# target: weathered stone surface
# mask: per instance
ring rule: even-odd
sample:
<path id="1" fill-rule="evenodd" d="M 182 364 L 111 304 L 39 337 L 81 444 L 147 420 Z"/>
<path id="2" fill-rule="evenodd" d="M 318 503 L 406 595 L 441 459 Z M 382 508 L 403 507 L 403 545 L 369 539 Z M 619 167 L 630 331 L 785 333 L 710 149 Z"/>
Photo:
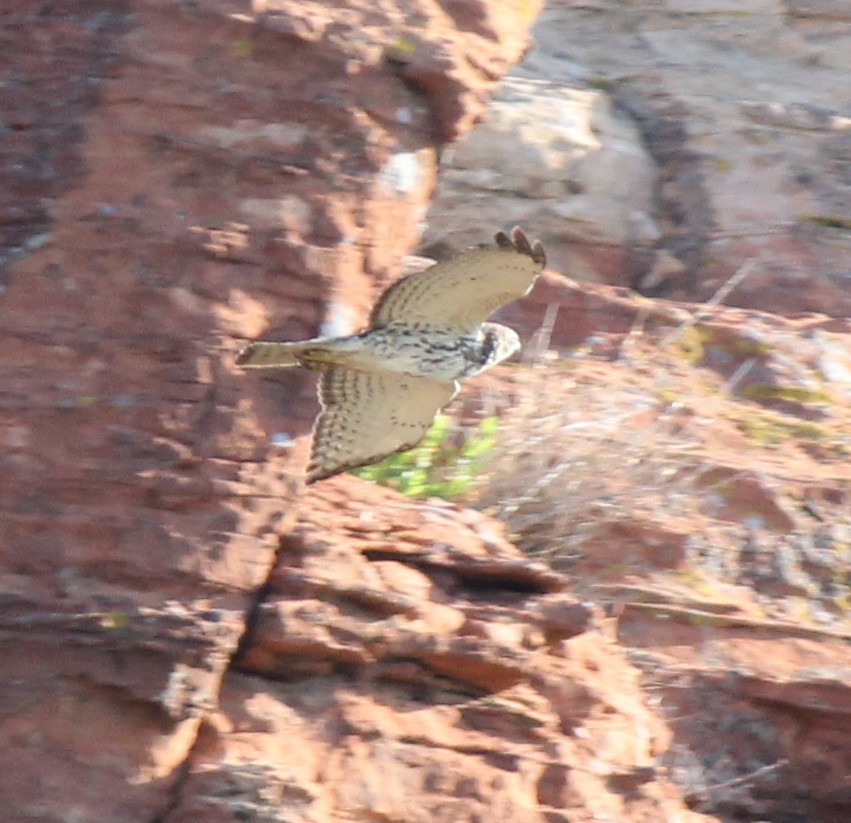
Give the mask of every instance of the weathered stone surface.
<path id="1" fill-rule="evenodd" d="M 618 819 L 648 820 L 681 812 L 673 787 L 654 775 L 653 758 L 666 744 L 666 734 L 629 686 L 638 675 L 608 638 L 601 620 L 572 596 L 550 590 L 566 581 L 520 554 L 488 517 L 435 501 L 423 506 L 352 478 L 339 478 L 311 489 L 298 523 L 282 544 L 281 563 L 272 578 L 234 673 L 227 675 L 215 732 L 196 750 L 172 820 L 234 819 L 240 812 L 271 820 L 345 819 L 380 815 L 393 820 L 512 820 L 589 819 L 607 813 Z M 612 785 L 614 778 L 648 770 L 637 791 Z"/>
<path id="2" fill-rule="evenodd" d="M 669 720 L 674 739 L 662 759 L 692 808 L 737 821 L 756 816 L 841 820 L 848 814 L 847 747 L 837 742 L 847 731 L 845 712 L 851 667 L 848 642 L 849 426 L 848 378 L 843 368 L 824 369 L 824 361 L 848 344 L 849 322 L 816 315 L 789 318 L 742 310 L 630 299 L 623 291 L 601 286 L 558 287 L 551 287 L 508 316 L 544 319 L 548 300 L 559 308 L 548 338 L 560 345 L 560 357 L 546 351 L 533 366 L 495 377 L 486 386 L 489 407 L 502 409 L 499 445 L 475 503 L 507 521 L 517 544 L 572 575 L 570 590 L 603 605 L 617 622 L 619 638 L 644 674 L 643 683 Z"/>
<path id="3" fill-rule="evenodd" d="M 851 28 L 844 3 L 785 3 L 778 0 L 751 0 L 747 2 L 573 3 L 551 0 L 533 28 L 534 46 L 501 84 L 484 122 L 444 159 L 437 196 L 430 211 L 426 247 L 455 247 L 470 242 L 472 225 L 459 212 L 470 202 L 505 226 L 517 221 L 538 226 L 558 268 L 580 279 L 631 285 L 648 294 L 705 301 L 745 265 L 749 272 L 725 302 L 786 313 L 817 311 L 836 316 L 851 316 L 851 180 L 848 175 L 851 116 L 847 93 Z"/>
<path id="4" fill-rule="evenodd" d="M 457 251 L 481 241 L 481 225 L 530 225 L 546 245 L 549 266 L 583 280 L 618 279 L 629 265 L 629 248 L 634 245 L 652 246 L 661 235 L 652 218 L 655 168 L 634 124 L 613 110 L 608 96 L 599 90 L 571 88 L 542 77 L 528 78 L 515 69 L 516 75 L 504 79 L 490 104 L 486 120 L 444 154 L 437 195 L 428 212 L 429 237 L 439 238 L 441 245 Z"/>
<path id="5" fill-rule="evenodd" d="M 4 233 L 0 368 L 0 554 L 3 702 L 2 747 L 10 762 L 0 779 L 4 819 L 151 820 L 163 815 L 202 718 L 216 705 L 220 681 L 245 627 L 245 616 L 276 558 L 279 534 L 287 529 L 297 486 L 289 471 L 302 452 L 273 446 L 305 431 L 315 403 L 312 387 L 300 378 L 279 383 L 238 381 L 227 360 L 243 339 L 276 329 L 293 336 L 364 314 L 374 289 L 412 246 L 435 172 L 436 134 L 464 130 L 499 74 L 520 54 L 536 3 L 498 13 L 489 3 L 469 3 L 455 10 L 462 30 L 431 3 L 274 3 L 67 3 L 55 8 L 35 0 L 17 0 L 2 9 L 2 177 L 0 215 Z M 392 42 L 411 53 L 405 66 L 385 60 Z M 267 439 L 257 420 L 274 412 L 276 439 Z"/>
<path id="6" fill-rule="evenodd" d="M 464 2 L 197 4 L 14 0 L 2 9 L 0 223 L 3 227 L 0 372 L 0 804 L 4 822 L 389 819 L 401 820 L 660 821 L 848 818 L 846 594 L 848 590 L 849 322 L 824 316 L 789 317 L 636 298 L 630 291 L 545 277 L 529 299 L 505 312 L 537 351 L 540 363 L 484 375 L 455 408 L 460 415 L 502 413 L 500 461 L 468 499 L 488 513 L 433 501 L 413 501 L 346 476 L 304 493 L 300 481 L 315 398 L 309 375 L 256 380 L 235 373 L 231 359 L 244 338 L 267 334 L 285 338 L 353 327 L 416 241 L 431 193 L 441 140 L 471 127 L 499 75 L 519 57 L 536 3 Z M 690 132 L 679 128 L 677 95 L 654 97 L 652 77 L 630 83 L 615 68 L 609 113 L 600 81 L 591 99 L 614 134 L 624 107 L 634 115 L 655 164 L 657 205 L 633 249 L 623 198 L 608 211 L 599 196 L 619 179 L 589 171 L 586 203 L 607 241 L 593 257 L 694 295 L 697 253 L 721 243 L 701 222 L 712 191 L 695 177 Z M 721 15 L 720 44 L 775 6 L 753 4 L 754 20 L 724 4 L 678 3 L 651 9 L 628 4 L 552 4 L 549 14 L 568 14 L 590 55 L 595 27 L 615 21 L 589 60 L 631 60 L 634 33 L 676 57 L 676 34 Z M 798 151 L 819 173 L 812 190 L 843 204 L 845 147 L 829 78 L 823 103 L 791 93 L 781 107 L 748 94 L 734 116 Z M 826 3 L 787 3 L 780 46 L 803 42 L 838 72 L 846 58 L 808 28 L 829 25 L 836 43 L 844 36 L 842 8 Z M 822 231 L 842 230 L 813 220 L 802 241 L 819 265 L 810 303 L 841 315 L 843 302 L 824 291 Z M 751 299 L 777 307 L 799 287 L 759 271 Z M 708 141 L 731 109 L 712 108 L 700 136 Z M 691 63 L 658 67 L 670 83 Z M 495 228 L 481 211 L 479 242 Z M 804 77 L 828 78 L 803 59 Z"/>

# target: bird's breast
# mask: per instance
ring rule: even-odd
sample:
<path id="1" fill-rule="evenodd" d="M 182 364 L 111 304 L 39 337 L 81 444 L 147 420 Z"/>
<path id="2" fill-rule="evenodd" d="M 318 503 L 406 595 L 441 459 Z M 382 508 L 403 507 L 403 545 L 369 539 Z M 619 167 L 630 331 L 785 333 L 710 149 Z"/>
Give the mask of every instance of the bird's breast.
<path id="1" fill-rule="evenodd" d="M 364 332 L 362 336 L 363 343 L 373 352 L 381 370 L 424 377 L 440 381 L 452 381 L 469 374 L 472 366 L 481 362 L 482 354 L 482 341 L 470 336 L 464 336 L 444 330 L 412 327 L 385 327 Z"/>

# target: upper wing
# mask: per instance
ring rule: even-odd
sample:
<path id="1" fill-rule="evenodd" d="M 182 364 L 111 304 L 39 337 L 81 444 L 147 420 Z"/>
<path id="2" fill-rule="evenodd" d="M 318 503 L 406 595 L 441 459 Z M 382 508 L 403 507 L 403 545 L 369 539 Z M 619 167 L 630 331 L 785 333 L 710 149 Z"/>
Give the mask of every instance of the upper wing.
<path id="1" fill-rule="evenodd" d="M 322 408 L 315 425 L 311 459 L 307 474 L 307 483 L 312 483 L 349 469 L 377 462 L 388 455 L 410 448 L 421 440 L 430 426 L 436 413 L 453 398 L 457 390 L 456 383 L 440 382 L 406 375 L 356 371 L 340 367 L 334 367 L 323 373 L 318 390 Z"/>
<path id="2" fill-rule="evenodd" d="M 435 325 L 465 332 L 478 327 L 497 308 L 526 294 L 547 262 L 541 242 L 530 243 L 522 231 L 515 227 L 509 236 L 502 232 L 496 233 L 496 247 L 470 249 L 447 261 L 401 279 L 386 290 L 373 310 L 369 323 L 374 327 L 394 322 Z"/>

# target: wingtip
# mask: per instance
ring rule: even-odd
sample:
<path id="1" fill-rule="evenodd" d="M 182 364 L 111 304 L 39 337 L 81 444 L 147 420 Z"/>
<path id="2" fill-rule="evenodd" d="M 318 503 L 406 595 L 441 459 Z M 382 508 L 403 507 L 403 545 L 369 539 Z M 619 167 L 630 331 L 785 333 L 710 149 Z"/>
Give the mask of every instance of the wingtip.
<path id="1" fill-rule="evenodd" d="M 513 244 L 509 235 L 502 231 L 497 231 L 494 237 L 496 243 L 499 248 L 507 250 L 513 249 Z"/>
<path id="2" fill-rule="evenodd" d="M 515 250 L 527 256 L 532 257 L 532 247 L 524 232 L 517 226 L 512 229 L 510 237 Z"/>
<path id="3" fill-rule="evenodd" d="M 333 475 L 335 472 L 327 472 L 320 470 L 313 466 L 309 466 L 306 471 L 304 480 L 305 486 L 310 486 Z"/>
<path id="4" fill-rule="evenodd" d="M 350 465 L 346 464 L 329 468 L 318 466 L 314 464 L 310 464 L 306 470 L 304 482 L 306 486 L 310 486 L 318 482 L 326 480 L 342 474 L 354 468 L 358 468 L 363 464 L 356 464 Z"/>
<path id="5" fill-rule="evenodd" d="M 518 225 L 511 229 L 510 234 L 499 230 L 495 235 L 495 242 L 500 249 L 514 251 L 525 255 L 529 257 L 543 269 L 546 265 L 546 254 L 542 244 L 538 239 L 531 243 L 523 231 Z"/>
<path id="6" fill-rule="evenodd" d="M 541 268 L 545 268 L 547 264 L 547 259 L 545 250 L 541 241 L 536 239 L 532 245 L 532 258 Z"/>
<path id="7" fill-rule="evenodd" d="M 305 485 L 309 486 L 324 480 L 326 480 L 343 473 L 347 471 L 350 467 L 343 463 L 339 463 L 331 465 L 316 462 L 316 456 L 311 454 L 311 458 L 307 466 L 305 473 Z"/>

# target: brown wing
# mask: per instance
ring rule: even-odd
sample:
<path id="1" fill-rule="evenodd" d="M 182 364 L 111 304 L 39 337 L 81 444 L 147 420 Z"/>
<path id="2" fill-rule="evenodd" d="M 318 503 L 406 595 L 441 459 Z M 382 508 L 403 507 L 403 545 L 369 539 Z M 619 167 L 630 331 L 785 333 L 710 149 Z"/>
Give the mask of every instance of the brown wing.
<path id="1" fill-rule="evenodd" d="M 399 280 L 382 295 L 372 313 L 370 321 L 373 327 L 395 322 L 407 324 L 426 324 L 466 332 L 476 328 L 499 307 L 526 294 L 531 288 L 546 263 L 544 249 L 538 241 L 531 245 L 520 228 L 513 228 L 510 237 L 501 231 L 495 235 L 496 247 L 470 249 L 451 259 Z"/>
<path id="2" fill-rule="evenodd" d="M 315 425 L 311 459 L 307 474 L 307 483 L 312 483 L 349 469 L 374 463 L 391 454 L 413 447 L 423 438 L 438 411 L 453 398 L 457 390 L 456 383 L 441 382 L 399 374 L 393 375 L 356 371 L 335 366 L 322 374 L 319 392 L 322 409 Z"/>

